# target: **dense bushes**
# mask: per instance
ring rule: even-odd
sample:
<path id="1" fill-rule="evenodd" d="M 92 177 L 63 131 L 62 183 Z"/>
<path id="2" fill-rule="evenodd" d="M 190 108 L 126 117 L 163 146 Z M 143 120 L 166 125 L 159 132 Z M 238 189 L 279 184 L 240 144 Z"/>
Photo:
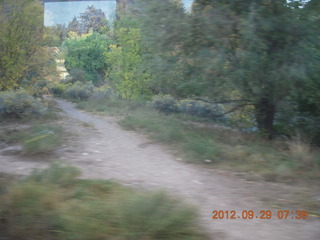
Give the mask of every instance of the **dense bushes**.
<path id="1" fill-rule="evenodd" d="M 165 96 L 155 96 L 152 103 L 153 107 L 160 111 L 167 113 L 165 114 L 172 113 L 177 113 L 178 111 L 178 106 L 176 100 L 171 96 L 167 95 Z"/>
<path id="2" fill-rule="evenodd" d="M 112 98 L 115 94 L 113 90 L 109 87 L 103 86 L 99 88 L 95 87 L 94 86 L 91 82 L 86 83 L 80 82 L 76 82 L 73 84 L 69 83 L 55 82 L 50 85 L 50 92 L 54 95 L 60 97 L 64 97 L 69 99 L 80 100 L 86 100 L 89 98 L 93 99 L 91 100 L 99 101 Z"/>
<path id="3" fill-rule="evenodd" d="M 65 66 L 68 71 L 72 77 L 76 80 L 79 78 L 79 80 L 90 81 L 95 85 L 99 85 L 103 79 L 106 69 L 108 69 L 108 65 L 105 58 L 105 55 L 108 50 L 108 46 L 113 42 L 102 34 L 94 33 L 81 36 L 82 37 L 71 38 L 64 42 L 63 48 L 65 49 L 66 53 L 65 62 Z"/>
<path id="4" fill-rule="evenodd" d="M 64 84 L 60 82 L 53 82 L 51 85 L 50 83 L 49 90 L 52 94 L 56 96 L 61 97 L 64 95 L 65 91 L 70 84 Z"/>
<path id="5" fill-rule="evenodd" d="M 65 90 L 65 95 L 67 98 L 81 100 L 85 100 L 87 99 L 92 95 L 94 91 L 94 87 L 92 83 L 91 82 L 87 83 L 76 82 L 76 83 L 72 85 Z"/>
<path id="6" fill-rule="evenodd" d="M 0 117 L 13 117 L 20 118 L 28 116 L 37 116 L 41 115 L 45 113 L 47 109 L 41 102 L 23 91 L 21 91 L 15 92 L 11 91 L 9 92 L 1 92 L 0 95 Z"/>
<path id="7" fill-rule="evenodd" d="M 225 121 L 224 110 L 222 106 L 218 104 L 211 104 L 200 101 L 192 100 L 187 100 L 189 99 L 179 101 L 174 99 L 172 96 L 166 95 L 164 96 L 155 96 L 153 100 L 152 105 L 158 110 L 163 112 L 167 114 L 172 113 L 182 113 L 195 116 L 200 117 L 208 118 L 220 121 Z"/>
<path id="8" fill-rule="evenodd" d="M 116 239 L 129 240 L 147 239 L 151 240 L 162 239 L 172 240 L 187 239 L 194 240 L 207 239 L 204 235 L 202 230 L 197 223 L 195 210 L 163 193 L 138 193 L 110 181 L 98 180 L 87 180 L 75 179 L 79 174 L 78 170 L 72 167 L 64 167 L 54 164 L 51 168 L 35 173 L 25 180 L 12 185 L 0 193 L 0 230 L 3 238 L 22 240 L 33 239 L 47 239 L 54 240 L 62 239 L 83 240 Z"/>

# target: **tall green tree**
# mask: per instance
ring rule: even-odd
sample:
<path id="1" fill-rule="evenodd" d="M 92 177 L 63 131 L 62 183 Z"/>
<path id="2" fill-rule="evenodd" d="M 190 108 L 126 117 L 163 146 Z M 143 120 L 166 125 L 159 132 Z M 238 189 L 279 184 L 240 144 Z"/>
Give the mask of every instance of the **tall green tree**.
<path id="1" fill-rule="evenodd" d="M 140 100 L 150 98 L 151 94 L 150 87 L 151 75 L 147 66 L 143 65 L 142 57 L 144 49 L 141 43 L 140 28 L 124 28 L 122 27 L 115 30 L 117 45 L 110 45 L 110 51 L 106 53 L 106 59 L 110 67 L 107 71 L 107 77 L 108 81 L 117 91 L 122 98 Z"/>
<path id="2" fill-rule="evenodd" d="M 80 76 L 84 81 L 92 81 L 96 85 L 101 84 L 104 80 L 105 75 L 105 71 L 109 68 L 108 64 L 105 58 L 105 54 L 108 50 L 109 46 L 113 41 L 105 36 L 98 33 L 91 33 L 85 35 L 79 36 L 75 38 L 70 38 L 64 42 L 63 47 L 65 51 L 65 65 L 71 76 L 73 76 L 75 81 L 80 80 Z"/>
<path id="3" fill-rule="evenodd" d="M 43 8 L 40 2 L 33 0 L 15 0 L 17 1 L 2 0 L 0 3 L 0 90 L 14 89 L 19 87 L 22 81 L 26 78 L 32 79 L 32 78 L 42 74 L 40 68 L 45 62 L 43 58 L 45 51 L 41 46 L 43 38 Z"/>
<path id="4" fill-rule="evenodd" d="M 231 1 L 213 1 L 197 0 L 194 6 L 193 30 L 196 37 L 191 43 L 195 43 L 190 53 L 191 57 L 201 64 L 196 64 L 190 68 L 190 77 L 199 76 L 199 80 L 207 89 L 204 94 L 211 98 L 210 90 L 217 96 L 226 100 L 237 102 L 239 107 L 251 104 L 255 109 L 255 115 L 258 128 L 272 138 L 274 131 L 274 121 L 280 104 L 296 94 L 296 88 L 300 85 L 304 85 L 307 77 L 305 73 L 308 60 L 303 56 L 309 50 L 305 43 L 308 33 L 305 28 L 305 22 L 300 16 L 301 10 L 293 7 L 285 1 L 248 1 L 242 4 Z M 237 92 L 238 99 L 229 99 L 233 92 Z"/>
<path id="5" fill-rule="evenodd" d="M 185 40 L 189 38 L 189 19 L 185 12 L 181 1 L 175 0 L 165 0 L 161 1 L 153 0 L 148 1 L 138 1 L 138 5 L 140 10 L 141 32 L 143 45 L 147 48 L 146 54 L 143 56 L 145 64 L 148 65 L 155 77 L 152 86 L 154 92 L 163 93 L 169 93 L 176 96 L 178 95 L 180 84 L 183 79 L 183 71 L 181 63 L 184 53 L 182 47 Z"/>
<path id="6" fill-rule="evenodd" d="M 88 6 L 85 12 L 80 14 L 79 18 L 79 22 L 80 26 L 79 32 L 86 34 L 90 32 L 107 33 L 110 29 L 109 23 L 108 22 L 104 13 L 101 9 L 97 9 L 92 5 L 93 6 Z"/>

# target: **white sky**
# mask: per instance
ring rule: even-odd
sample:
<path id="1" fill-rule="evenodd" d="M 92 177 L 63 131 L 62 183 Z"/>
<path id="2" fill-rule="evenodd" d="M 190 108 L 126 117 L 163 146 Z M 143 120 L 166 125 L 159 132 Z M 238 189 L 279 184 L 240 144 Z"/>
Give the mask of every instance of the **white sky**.
<path id="1" fill-rule="evenodd" d="M 68 24 L 72 20 L 74 16 L 78 17 L 81 13 L 85 12 L 86 7 L 89 5 L 93 5 L 95 8 L 102 9 L 108 19 L 112 21 L 115 17 L 116 1 L 87 1 L 89 2 L 83 1 L 85 2 L 49 2 L 45 3 L 44 26 L 52 26 L 56 24 Z M 186 9 L 190 9 L 193 0 L 181 0 L 184 4 Z"/>

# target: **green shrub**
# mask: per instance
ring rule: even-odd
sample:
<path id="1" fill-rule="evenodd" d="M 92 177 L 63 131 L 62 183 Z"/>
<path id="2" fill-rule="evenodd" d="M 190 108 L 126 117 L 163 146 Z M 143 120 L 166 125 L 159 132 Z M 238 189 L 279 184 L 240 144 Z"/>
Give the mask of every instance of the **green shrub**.
<path id="1" fill-rule="evenodd" d="M 124 239 L 155 239 L 178 240 L 204 239 L 204 235 L 197 231 L 199 227 L 194 221 L 197 217 L 196 211 L 180 201 L 172 198 L 162 192 L 154 192 L 156 193 L 138 194 L 134 194 L 131 198 L 126 198 L 120 202 L 118 217 L 121 228 L 121 235 L 123 235 Z"/>
<path id="2" fill-rule="evenodd" d="M 20 118 L 30 116 L 38 116 L 42 115 L 46 112 L 47 108 L 38 100 L 23 91 L 19 91 L 15 92 L 11 91 L 9 92 L 1 92 L 0 95 L 0 117 L 11 117 Z"/>
<path id="3" fill-rule="evenodd" d="M 36 81 L 27 88 L 29 93 L 33 96 L 36 97 L 41 97 L 45 94 L 47 94 L 49 93 L 49 89 L 48 85 L 49 85 L 48 81 L 47 81 L 43 79 L 42 80 L 38 80 Z"/>
<path id="4" fill-rule="evenodd" d="M 23 137 L 23 149 L 25 154 L 34 154 L 49 153 L 53 151 L 57 147 L 61 144 L 61 134 L 62 130 L 61 128 L 57 126 L 43 125 L 37 125 L 39 126 L 32 127 L 28 133 Z"/>
<path id="5" fill-rule="evenodd" d="M 104 86 L 103 86 L 99 88 L 95 88 L 93 94 L 90 96 L 90 100 L 97 102 L 104 101 L 102 100 L 110 99 L 114 97 L 114 93 L 112 89 L 108 87 Z"/>
<path id="6" fill-rule="evenodd" d="M 195 116 L 205 118 L 213 119 L 217 121 L 221 121 L 225 122 L 226 118 L 224 115 L 224 109 L 221 105 L 217 104 L 212 104 L 206 103 L 202 101 L 190 100 L 188 99 L 179 101 L 174 99 L 171 95 L 165 95 L 163 96 L 159 95 L 155 96 L 152 102 L 152 106 L 156 109 L 167 114 L 172 113 L 181 113 Z"/>
<path id="7" fill-rule="evenodd" d="M 102 180 L 85 180 L 76 178 L 80 172 L 76 169 L 55 164 L 48 169 L 36 172 L 26 179 L 10 186 L 0 196 L 0 229 L 2 236 L 6 239 L 28 240 L 32 239 L 39 240 L 43 239 L 54 240 L 62 239 L 69 240 L 95 240 L 110 239 L 133 240 L 147 239 L 152 240 L 160 239 L 177 240 L 193 240 L 208 239 L 204 236 L 202 228 L 198 225 L 196 211 L 183 203 L 163 193 L 139 193 L 110 181 Z"/>
<path id="8" fill-rule="evenodd" d="M 61 166 L 63 165 L 57 163 L 53 163 L 49 168 L 42 170 L 35 170 L 27 179 L 31 181 L 47 184 L 54 184 L 64 186 L 70 185 L 70 184 L 74 183 L 76 176 L 77 178 L 80 174 L 80 170 L 76 168 L 71 166 Z"/>
<path id="9" fill-rule="evenodd" d="M 208 118 L 223 121 L 225 120 L 224 114 L 224 110 L 222 106 L 218 104 L 211 104 L 200 101 L 192 100 L 183 100 L 178 102 L 178 108 L 179 112 L 200 117 Z"/>
<path id="10" fill-rule="evenodd" d="M 73 78 L 74 81 L 81 81 L 92 82 L 96 85 L 99 85 L 103 79 L 105 74 L 103 73 L 110 67 L 106 60 L 105 54 L 108 50 L 108 46 L 112 44 L 112 40 L 107 37 L 107 36 L 95 33 L 84 35 L 78 38 L 69 38 L 64 42 L 63 46 L 66 51 L 65 56 L 65 66 L 68 71 Z"/>
<path id="11" fill-rule="evenodd" d="M 173 97 L 169 95 L 165 95 L 163 96 L 157 95 L 159 96 L 155 96 L 153 100 L 153 104 L 154 108 L 167 114 L 171 113 L 175 113 L 178 112 L 179 109 L 178 108 L 177 103 Z"/>
<path id="12" fill-rule="evenodd" d="M 66 90 L 70 85 L 71 84 L 65 84 L 58 82 L 52 82 L 54 83 L 50 84 L 49 89 L 52 94 L 56 96 L 61 97 L 63 96 Z"/>
<path id="13" fill-rule="evenodd" d="M 91 96 L 93 95 L 94 91 L 94 87 L 92 83 L 91 82 L 87 83 L 76 82 L 76 83 L 67 88 L 65 92 L 65 97 L 72 99 L 81 100 L 86 100 Z"/>
<path id="14" fill-rule="evenodd" d="M 86 78 L 86 74 L 84 70 L 76 68 L 71 68 L 73 69 L 70 69 L 69 73 L 71 77 L 71 82 L 74 83 L 78 81 L 83 83 L 87 81 Z"/>

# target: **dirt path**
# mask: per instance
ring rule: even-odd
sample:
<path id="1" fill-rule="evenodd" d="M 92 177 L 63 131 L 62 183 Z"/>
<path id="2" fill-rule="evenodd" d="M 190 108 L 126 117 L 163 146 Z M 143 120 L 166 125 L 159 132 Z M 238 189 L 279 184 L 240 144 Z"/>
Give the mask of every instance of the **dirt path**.
<path id="1" fill-rule="evenodd" d="M 68 144 L 64 146 L 55 154 L 61 159 L 82 169 L 84 178 L 95 178 L 112 179 L 127 185 L 142 187 L 148 189 L 163 189 L 180 196 L 187 201 L 199 206 L 201 216 L 201 220 L 211 234 L 218 240 L 316 240 L 320 239 L 320 220 L 312 217 L 305 220 L 295 220 L 291 219 L 283 220 L 262 220 L 258 219 L 246 220 L 211 220 L 213 210 L 253 210 L 257 212 L 261 210 L 275 210 L 263 203 L 260 199 L 271 196 L 261 196 L 261 192 L 277 197 L 277 188 L 280 197 L 285 197 L 285 187 L 280 185 L 262 182 L 250 182 L 243 180 L 232 174 L 211 169 L 206 169 L 202 166 L 187 164 L 178 160 L 164 147 L 149 140 L 144 136 L 134 132 L 122 130 L 117 124 L 115 118 L 98 116 L 86 113 L 76 109 L 73 104 L 60 100 L 56 100 L 59 106 L 66 114 L 61 123 L 72 135 Z M 27 174 L 33 168 L 42 168 L 49 165 L 41 160 L 31 162 L 9 156 L 5 157 L 0 156 L 0 171 L 5 171 L 22 174 Z M 286 210 L 299 210 L 297 209 L 282 209 Z"/>

